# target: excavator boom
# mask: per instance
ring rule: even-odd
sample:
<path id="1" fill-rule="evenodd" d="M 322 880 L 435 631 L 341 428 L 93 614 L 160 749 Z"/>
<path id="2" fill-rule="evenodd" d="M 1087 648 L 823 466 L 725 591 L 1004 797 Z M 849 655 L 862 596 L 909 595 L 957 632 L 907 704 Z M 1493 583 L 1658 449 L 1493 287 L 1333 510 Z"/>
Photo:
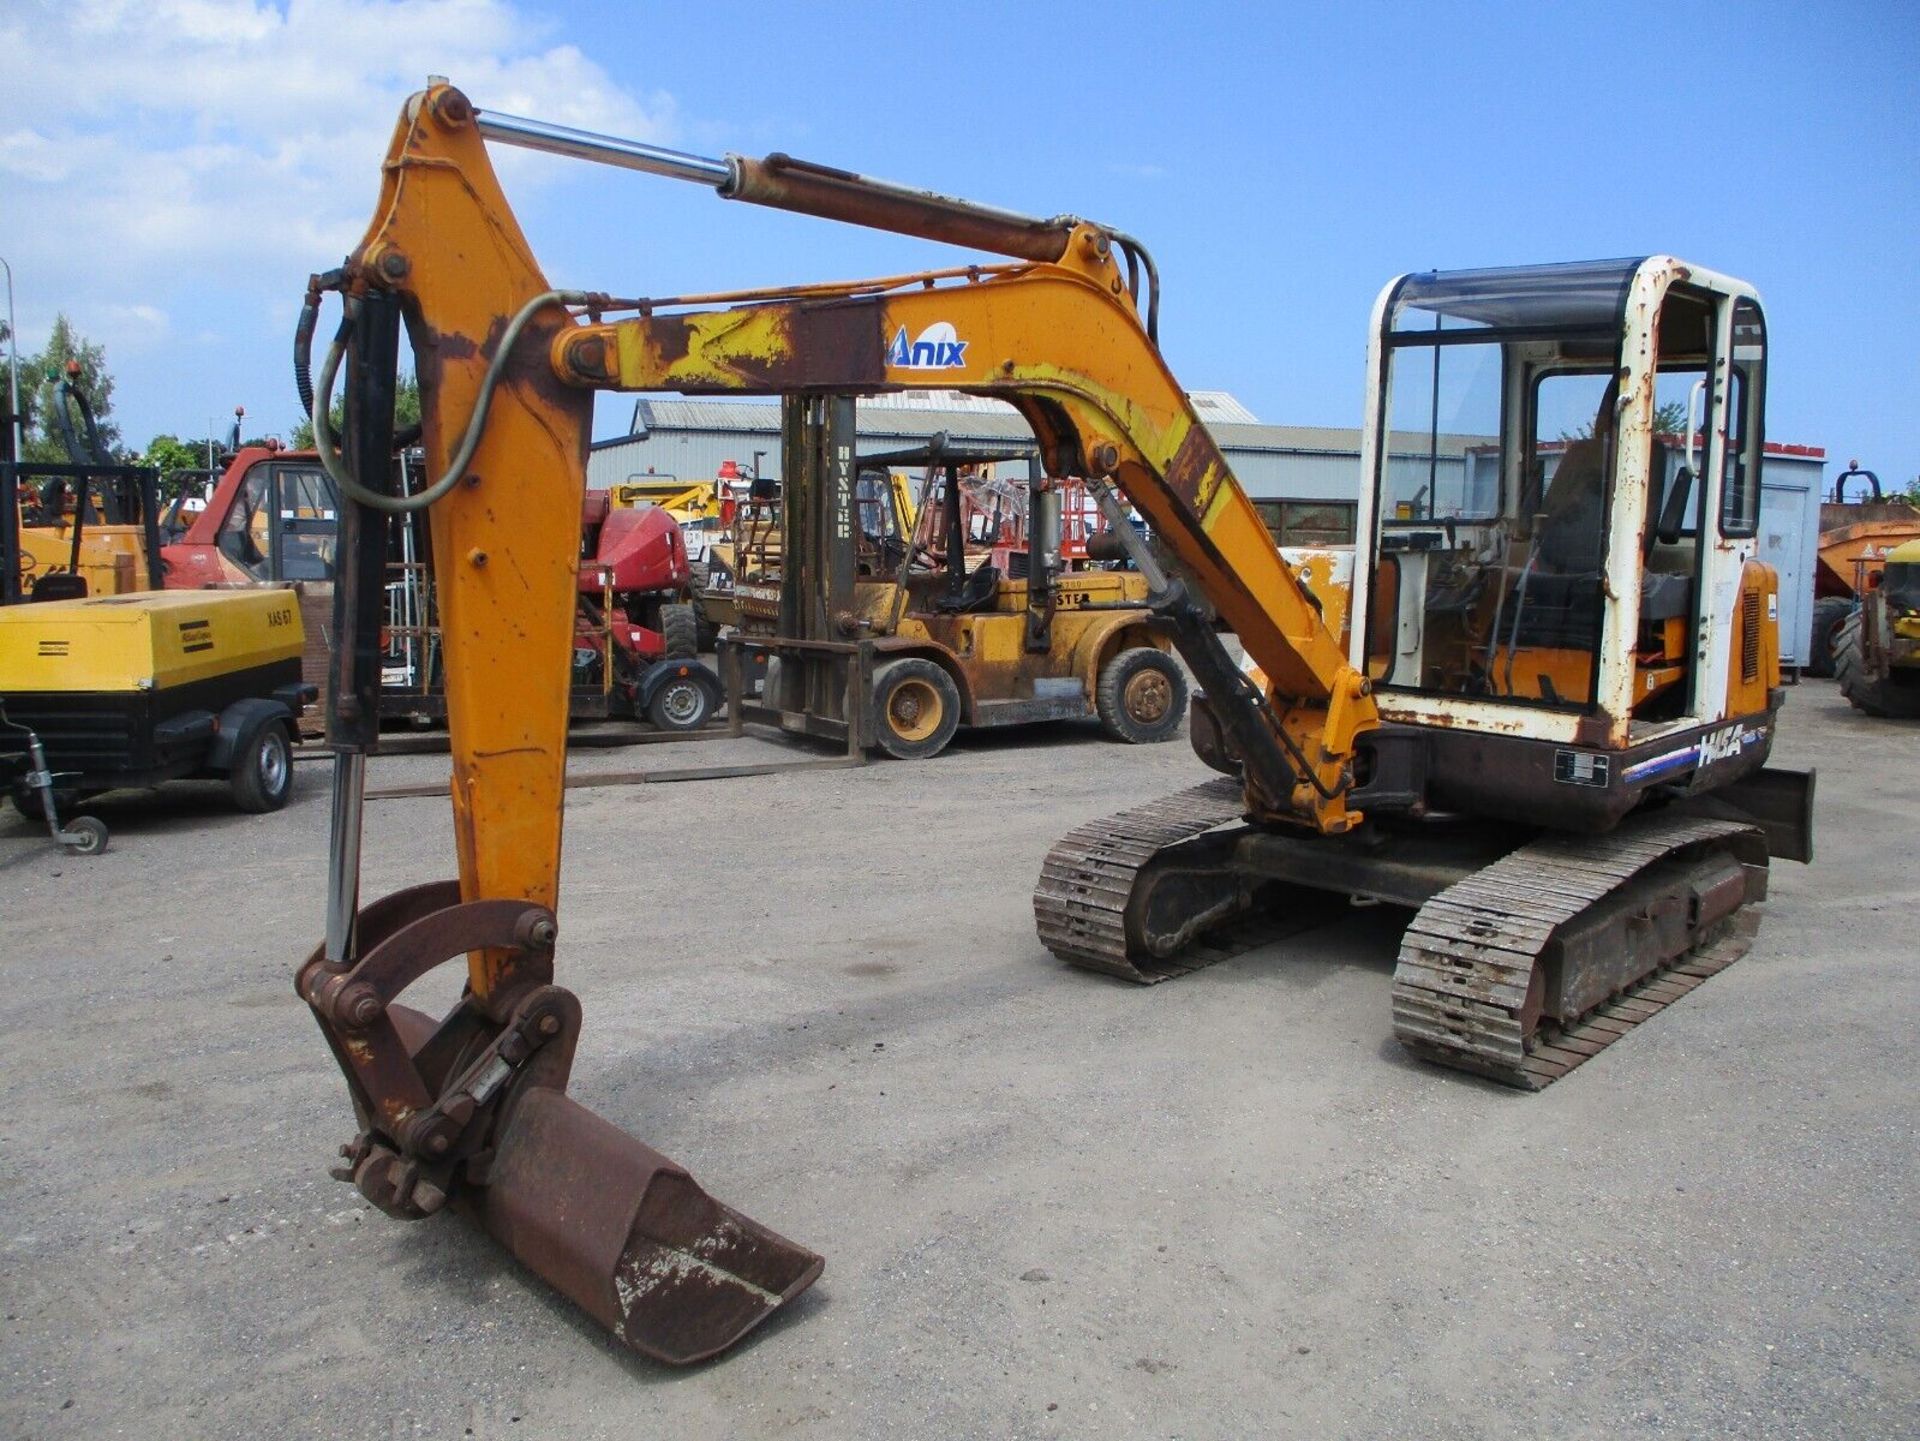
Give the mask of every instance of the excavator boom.
<path id="1" fill-rule="evenodd" d="M 714 162 L 476 111 L 460 92 L 441 82 L 409 99 L 388 150 L 377 213 L 344 270 L 315 280 L 300 333 L 309 337 L 321 294 L 338 289 L 348 312 L 326 362 L 314 411 L 320 451 L 344 498 L 330 736 L 338 752 L 327 936 L 297 980 L 347 1075 L 360 1125 L 340 1173 L 391 1214 L 414 1218 L 460 1202 L 529 1265 L 642 1352 L 680 1362 L 715 1353 L 813 1281 L 821 1259 L 711 1199 L 681 1170 L 564 1096 L 580 1006 L 553 981 L 575 550 L 593 391 L 656 389 L 704 393 L 871 392 L 941 382 L 1010 401 L 1029 418 L 1056 473 L 1110 478 L 1147 518 L 1183 576 L 1157 598 L 1191 664 L 1209 686 L 1242 699 L 1223 713 L 1246 765 L 1246 808 L 1321 833 L 1351 828 L 1352 740 L 1375 723 L 1368 695 L 1160 358 L 1136 303 L 1152 262 L 1132 239 L 1069 218 L 1035 221 L 780 157 Z M 487 159 L 487 135 L 704 182 L 735 198 L 999 250 L 1015 262 L 954 273 L 672 304 L 554 291 L 536 263 Z M 363 758 L 375 745 L 379 568 L 386 515 L 428 506 L 444 645 L 458 880 L 360 906 L 358 844 Z M 391 383 L 402 316 L 416 357 L 429 485 L 415 496 L 390 496 Z M 469 981 L 459 1007 L 437 1023 L 397 1002 L 412 979 L 464 953 Z M 1271 693 L 1255 691 L 1214 638 L 1215 609 L 1271 677 Z M 348 425 L 336 452 L 326 407 L 344 360 Z"/>

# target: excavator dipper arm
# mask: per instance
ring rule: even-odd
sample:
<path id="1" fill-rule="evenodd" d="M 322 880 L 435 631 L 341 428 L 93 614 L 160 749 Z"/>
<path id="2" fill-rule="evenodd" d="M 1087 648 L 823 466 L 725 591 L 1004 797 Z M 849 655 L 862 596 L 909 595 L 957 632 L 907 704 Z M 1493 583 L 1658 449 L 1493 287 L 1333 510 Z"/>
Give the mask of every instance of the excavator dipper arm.
<path id="1" fill-rule="evenodd" d="M 315 411 L 324 456 L 344 491 L 330 735 L 338 750 L 328 941 L 301 966 L 297 982 L 346 1074 L 360 1127 L 336 1173 L 393 1216 L 418 1219 L 453 1203 L 635 1351 L 675 1364 L 716 1355 L 815 1280 L 822 1258 L 712 1199 L 683 1169 L 564 1095 L 581 1014 L 577 999 L 552 983 L 576 564 L 592 395 L 554 377 L 540 341 L 573 324 L 551 292 L 498 186 L 464 95 L 443 86 L 409 100 L 387 155 L 377 216 L 336 283 L 349 308 L 346 457 L 328 454 L 324 393 Z M 430 507 L 453 769 L 451 789 L 459 878 L 358 905 L 359 764 L 378 739 L 371 691 L 351 662 L 377 656 L 384 489 L 390 474 L 392 350 L 368 339 L 368 314 L 397 304 L 410 333 L 421 391 L 427 469 L 453 479 Z M 460 1003 L 439 1022 L 398 1002 L 411 981 L 464 955 L 468 982 Z M 526 314 L 525 329 L 497 367 L 508 317 Z M 354 423 L 385 397 L 385 426 Z"/>

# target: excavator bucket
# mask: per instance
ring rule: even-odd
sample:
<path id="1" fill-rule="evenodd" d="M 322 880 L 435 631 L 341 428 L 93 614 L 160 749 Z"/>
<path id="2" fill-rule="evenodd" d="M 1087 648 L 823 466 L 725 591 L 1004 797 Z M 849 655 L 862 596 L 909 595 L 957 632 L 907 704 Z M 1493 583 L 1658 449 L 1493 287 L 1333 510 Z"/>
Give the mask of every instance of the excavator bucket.
<path id="1" fill-rule="evenodd" d="M 691 1364 L 722 1352 L 812 1283 L 824 1268 L 822 1258 L 711 1198 L 683 1168 L 554 1089 L 527 1091 L 505 1120 L 485 1186 L 474 1205 L 482 1225 L 522 1263 L 567 1296 L 630 1348 L 667 1364 Z"/>
<path id="2" fill-rule="evenodd" d="M 297 983 L 346 1075 L 360 1129 L 335 1174 L 392 1217 L 417 1220 L 449 1207 L 473 1217 L 519 1260 L 635 1351 L 668 1364 L 692 1364 L 724 1351 L 812 1283 L 824 1269 L 822 1258 L 712 1198 L 683 1168 L 565 1095 L 581 1018 L 578 998 L 549 982 L 554 928 L 548 909 L 520 900 L 460 902 L 458 884 L 444 881 L 389 895 L 358 913 L 359 959 L 333 963 L 319 947 L 301 968 Z M 440 1021 L 397 999 L 417 978 L 474 948 L 511 950 L 525 979 L 510 999 L 490 1008 L 471 991 Z"/>

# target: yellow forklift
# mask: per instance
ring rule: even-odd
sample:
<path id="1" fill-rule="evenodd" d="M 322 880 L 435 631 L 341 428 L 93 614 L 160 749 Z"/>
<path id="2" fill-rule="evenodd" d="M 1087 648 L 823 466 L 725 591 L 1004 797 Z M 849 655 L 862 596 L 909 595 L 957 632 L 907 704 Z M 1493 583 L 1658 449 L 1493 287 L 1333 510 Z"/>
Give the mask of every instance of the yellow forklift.
<path id="1" fill-rule="evenodd" d="M 1033 448 L 969 448 L 940 435 L 914 448 L 856 458 L 854 398 L 806 396 L 783 401 L 783 533 L 776 613 L 758 614 L 742 600 L 741 629 L 732 646 L 770 654 L 760 706 L 748 705 L 744 718 L 906 759 L 930 758 L 944 749 L 959 728 L 1092 718 L 1115 740 L 1137 744 L 1163 741 L 1179 733 L 1189 690 L 1164 626 L 1146 607 L 1147 579 L 1135 569 L 1066 565 L 1061 557 L 1061 481 L 1047 476 Z M 1021 504 L 995 512 L 969 502 L 961 477 L 1011 463 L 1027 467 Z M 924 475 L 917 506 L 907 506 L 893 476 L 902 469 Z"/>

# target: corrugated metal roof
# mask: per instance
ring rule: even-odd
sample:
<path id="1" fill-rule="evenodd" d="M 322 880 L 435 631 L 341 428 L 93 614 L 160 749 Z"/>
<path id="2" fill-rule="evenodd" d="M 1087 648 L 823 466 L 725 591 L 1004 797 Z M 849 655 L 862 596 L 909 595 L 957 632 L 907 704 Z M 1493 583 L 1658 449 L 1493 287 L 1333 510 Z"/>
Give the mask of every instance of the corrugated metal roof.
<path id="1" fill-rule="evenodd" d="M 636 401 L 630 430 L 632 437 L 642 437 L 658 429 L 698 431 L 733 430 L 779 434 L 781 406 L 776 402 L 643 398 Z M 604 441 L 601 445 L 614 444 L 618 441 Z"/>

